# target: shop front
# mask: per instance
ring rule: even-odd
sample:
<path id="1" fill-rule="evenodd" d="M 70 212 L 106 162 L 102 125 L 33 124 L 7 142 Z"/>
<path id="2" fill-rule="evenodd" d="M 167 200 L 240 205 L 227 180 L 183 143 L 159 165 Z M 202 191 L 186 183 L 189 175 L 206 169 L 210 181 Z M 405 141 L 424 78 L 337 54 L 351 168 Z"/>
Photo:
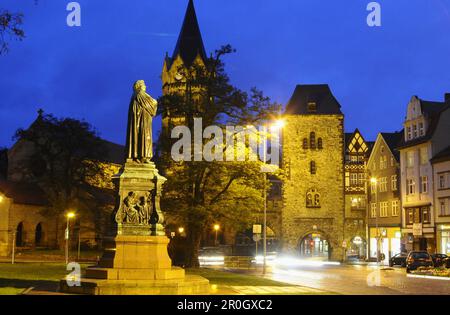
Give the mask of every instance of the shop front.
<path id="1" fill-rule="evenodd" d="M 438 224 L 437 227 L 437 252 L 443 254 L 450 255 L 450 224 Z"/>
<path id="2" fill-rule="evenodd" d="M 370 227 L 369 232 L 370 239 L 369 246 L 369 259 L 375 261 L 377 260 L 377 247 L 380 254 L 384 254 L 384 260 L 382 261 L 384 264 L 388 264 L 391 257 L 401 252 L 401 227 L 378 227 L 378 233 L 376 227 Z M 377 238 L 379 238 L 379 242 L 377 242 Z"/>

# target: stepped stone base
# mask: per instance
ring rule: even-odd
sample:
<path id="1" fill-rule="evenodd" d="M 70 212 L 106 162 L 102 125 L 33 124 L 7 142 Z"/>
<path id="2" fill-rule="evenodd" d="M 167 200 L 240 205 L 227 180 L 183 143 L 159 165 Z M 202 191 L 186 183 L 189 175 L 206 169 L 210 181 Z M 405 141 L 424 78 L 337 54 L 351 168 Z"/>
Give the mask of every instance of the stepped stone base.
<path id="1" fill-rule="evenodd" d="M 187 294 L 209 294 L 209 280 L 199 276 L 186 276 L 184 269 L 172 266 L 167 250 L 169 239 L 165 236 L 125 235 L 119 235 L 106 241 L 104 253 L 97 266 L 87 268 L 85 277 L 81 279 L 81 286 L 69 287 L 64 278 L 60 283 L 60 290 L 65 293 L 99 295 L 145 295 L 162 294 L 166 295 Z"/>

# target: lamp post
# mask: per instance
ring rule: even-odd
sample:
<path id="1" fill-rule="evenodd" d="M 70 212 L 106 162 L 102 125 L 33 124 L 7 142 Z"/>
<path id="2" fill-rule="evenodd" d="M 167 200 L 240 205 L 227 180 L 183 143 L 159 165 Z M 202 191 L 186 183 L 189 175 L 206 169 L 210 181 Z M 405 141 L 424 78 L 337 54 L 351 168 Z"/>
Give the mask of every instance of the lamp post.
<path id="1" fill-rule="evenodd" d="M 215 234 L 215 240 L 214 245 L 217 246 L 217 240 L 218 232 L 220 228 L 220 225 L 219 224 L 215 224 L 214 226 Z"/>
<path id="2" fill-rule="evenodd" d="M 380 236 L 379 238 L 378 219 L 378 214 L 377 195 L 377 178 L 373 177 L 370 180 L 372 184 L 372 187 L 375 187 L 375 214 L 376 234 L 376 252 L 377 266 L 379 266 L 379 255 L 380 257 L 379 248 L 379 244 Z"/>
<path id="3" fill-rule="evenodd" d="M 74 212 L 70 212 L 66 214 L 66 219 L 67 219 L 66 223 L 65 238 L 66 242 L 65 251 L 65 258 L 66 266 L 69 262 L 69 238 L 70 234 L 69 231 L 70 219 L 75 217 L 75 213 Z"/>
<path id="4" fill-rule="evenodd" d="M 267 178 L 267 173 L 265 170 L 263 173 L 263 197 L 264 201 L 263 216 L 263 275 L 267 274 L 266 273 L 267 259 L 267 190 L 266 186 Z M 268 128 L 272 131 L 277 131 L 283 128 L 285 124 L 285 120 L 277 120 Z M 263 140 L 263 163 L 267 163 L 267 137 L 265 136 Z"/>
<path id="5" fill-rule="evenodd" d="M 182 233 L 183 235 L 184 229 L 183 227 L 179 227 L 178 231 L 181 237 Z"/>

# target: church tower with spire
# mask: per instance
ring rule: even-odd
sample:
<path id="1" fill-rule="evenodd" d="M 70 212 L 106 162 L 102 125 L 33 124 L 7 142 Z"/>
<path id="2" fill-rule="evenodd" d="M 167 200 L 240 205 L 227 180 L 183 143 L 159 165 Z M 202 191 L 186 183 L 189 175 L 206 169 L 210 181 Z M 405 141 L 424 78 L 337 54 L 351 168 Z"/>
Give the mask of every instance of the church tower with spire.
<path id="1" fill-rule="evenodd" d="M 191 69 L 200 67 L 207 69 L 208 60 L 201 34 L 196 14 L 193 0 L 189 0 L 186 12 L 179 36 L 173 53 L 170 57 L 167 52 L 165 58 L 161 76 L 162 80 L 162 87 L 163 95 L 166 96 L 173 94 L 177 94 L 184 97 L 187 93 L 196 94 L 201 94 L 197 93 L 201 86 L 190 86 L 188 83 L 189 80 L 185 78 L 185 73 Z M 167 132 L 171 126 L 183 124 L 185 117 L 177 117 L 168 110 L 165 110 L 163 114 L 163 132 Z"/>

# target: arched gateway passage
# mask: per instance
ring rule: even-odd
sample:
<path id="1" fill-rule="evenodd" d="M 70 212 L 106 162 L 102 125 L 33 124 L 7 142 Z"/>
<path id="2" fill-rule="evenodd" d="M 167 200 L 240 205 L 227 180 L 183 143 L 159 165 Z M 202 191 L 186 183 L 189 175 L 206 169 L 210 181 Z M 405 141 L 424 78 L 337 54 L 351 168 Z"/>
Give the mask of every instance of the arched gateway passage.
<path id="1" fill-rule="evenodd" d="M 306 258 L 313 258 L 321 260 L 328 260 L 330 255 L 330 251 L 331 249 L 328 240 L 324 234 L 319 232 L 314 232 L 306 235 L 301 239 L 300 244 L 300 256 Z"/>

